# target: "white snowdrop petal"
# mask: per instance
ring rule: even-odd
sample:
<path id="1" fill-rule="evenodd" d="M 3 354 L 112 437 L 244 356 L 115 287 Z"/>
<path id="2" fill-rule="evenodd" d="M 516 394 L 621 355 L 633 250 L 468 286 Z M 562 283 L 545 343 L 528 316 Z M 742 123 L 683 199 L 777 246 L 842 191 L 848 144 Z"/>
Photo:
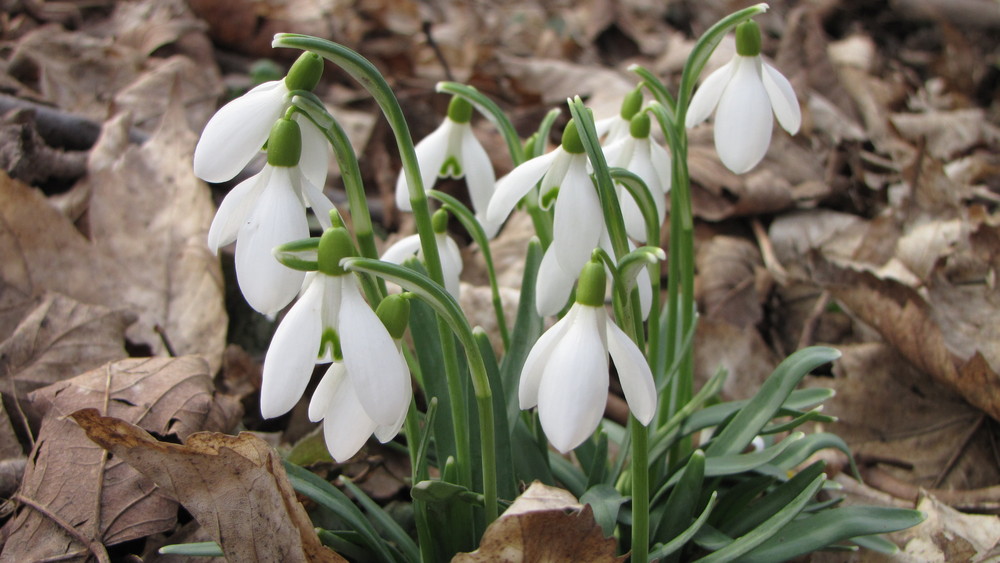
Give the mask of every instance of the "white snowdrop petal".
<path id="1" fill-rule="evenodd" d="M 730 61 L 710 74 L 702 82 L 694 94 L 686 114 L 685 126 L 689 128 L 694 126 L 707 119 L 717 105 L 730 79 L 736 59 Z"/>
<path id="2" fill-rule="evenodd" d="M 554 247 L 550 245 L 544 254 L 538 270 L 536 286 L 536 310 L 541 317 L 556 315 L 566 305 L 579 272 L 572 274 L 565 271 L 559 264 L 555 254 Z"/>
<path id="3" fill-rule="evenodd" d="M 323 426 L 326 445 L 332 457 L 339 462 L 346 461 L 355 455 L 367 441 L 375 429 L 377 425 L 368 415 L 359 401 L 351 378 L 349 374 L 341 382 L 329 403 Z"/>
<path id="4" fill-rule="evenodd" d="M 395 423 L 399 412 L 408 405 L 411 391 L 407 368 L 397 352 L 395 344 L 385 327 L 362 297 L 354 280 L 350 279 L 342 283 L 341 306 L 339 317 L 339 332 L 345 365 L 360 402 L 370 417 L 379 425 L 391 425 Z"/>
<path id="5" fill-rule="evenodd" d="M 289 311 L 275 332 L 264 360 L 261 395 L 261 414 L 265 419 L 279 416 L 291 410 L 302 395 L 311 377 L 320 343 L 322 332 L 320 313 L 324 288 L 322 283 L 312 283 Z"/>
<path id="6" fill-rule="evenodd" d="M 443 277 L 447 291 L 458 301 L 460 294 L 460 278 L 463 267 L 463 263 L 460 249 L 453 239 L 452 240 L 446 233 L 435 234 L 442 267 Z"/>
<path id="7" fill-rule="evenodd" d="M 325 229 L 332 227 L 332 222 L 330 216 L 330 212 L 335 209 L 334 205 L 318 186 L 314 184 L 302 173 L 300 184 L 301 193 L 316 217 L 322 228 Z"/>
<path id="8" fill-rule="evenodd" d="M 555 246 L 556 257 L 564 270 L 578 272 L 589 259 L 594 248 L 598 246 L 600 235 L 603 230 L 603 215 L 596 190 L 586 170 L 586 155 L 575 155 L 575 161 L 567 169 L 555 207 L 555 215 L 553 225 L 553 246 Z"/>
<path id="9" fill-rule="evenodd" d="M 282 80 L 259 85 L 244 95 L 223 106 L 207 123 L 195 148 L 193 168 L 197 176 L 208 182 L 224 182 L 236 176 L 261 149 L 268 137 L 273 124 L 283 113 L 287 91 Z"/>
<path id="10" fill-rule="evenodd" d="M 419 168 L 423 188 L 425 192 L 433 188 L 442 166 L 447 158 L 448 141 L 451 134 L 452 122 L 446 118 L 437 128 L 415 146 L 415 153 Z M 409 189 L 405 174 L 402 170 L 397 178 L 396 189 L 396 202 L 398 209 L 406 211 L 411 210 Z"/>
<path id="11" fill-rule="evenodd" d="M 742 57 L 735 70 L 732 79 L 721 97 L 716 114 L 714 135 L 716 148 L 722 163 L 736 174 L 747 172 L 762 160 L 769 146 L 773 127 L 773 120 L 770 102 L 752 58 Z"/>
<path id="12" fill-rule="evenodd" d="M 801 122 L 801 110 L 793 88 L 789 81 L 776 69 L 770 65 L 762 62 L 763 69 L 762 78 L 763 84 L 770 100 L 771 105 L 779 123 L 788 133 L 793 135 L 798 132 Z"/>
<path id="13" fill-rule="evenodd" d="M 255 207 L 261 191 L 267 184 L 267 180 L 270 175 L 270 167 L 266 167 L 262 172 L 247 179 L 240 183 L 225 196 L 216 213 L 208 233 L 208 247 L 217 254 L 219 248 L 235 241 L 241 227 L 247 220 Z"/>
<path id="14" fill-rule="evenodd" d="M 299 113 L 294 118 L 300 127 L 302 143 L 302 149 L 299 166 L 306 178 L 315 186 L 322 190 L 325 186 L 328 172 L 330 152 L 330 144 L 321 130 L 311 121 Z"/>
<path id="15" fill-rule="evenodd" d="M 518 390 L 519 404 L 520 409 L 526 410 L 538 405 L 538 393 L 543 373 L 548 362 L 553 348 L 559 341 L 577 315 L 577 307 L 572 307 L 563 318 L 541 335 L 532 347 L 522 367 Z"/>
<path id="16" fill-rule="evenodd" d="M 417 253 L 421 248 L 419 236 L 415 234 L 407 236 L 397 241 L 391 245 L 384 251 L 380 259 L 383 261 L 395 264 L 401 264 L 406 260 Z"/>
<path id="17" fill-rule="evenodd" d="M 548 439 L 557 450 L 566 453 L 575 448 L 593 433 L 603 416 L 607 399 L 609 379 L 607 350 L 599 333 L 597 307 L 577 306 L 578 314 L 552 351 L 544 371 L 538 393 L 538 409 L 540 421 Z"/>
<path id="18" fill-rule="evenodd" d="M 311 398 L 308 409 L 308 416 L 310 421 L 317 422 L 321 421 L 327 414 L 329 407 L 342 383 L 346 376 L 346 372 L 342 362 L 335 361 L 329 367 L 315 389 Z"/>
<path id="19" fill-rule="evenodd" d="M 498 225 L 503 223 L 521 198 L 525 196 L 538 182 L 546 173 L 558 156 L 564 152 L 559 148 L 544 155 L 528 160 L 497 181 L 497 185 L 489 204 L 486 216 L 489 223 Z"/>
<path id="20" fill-rule="evenodd" d="M 235 260 L 237 279 L 242 293 L 251 307 L 265 315 L 273 316 L 293 299 L 300 289 L 304 273 L 285 267 L 271 254 L 275 247 L 288 242 L 308 237 L 309 233 L 304 209 L 290 184 L 289 169 L 276 167 L 267 186 L 263 190 L 252 213 L 239 232 Z"/>
<path id="21" fill-rule="evenodd" d="M 466 124 L 461 141 L 461 161 L 464 171 L 464 175 L 473 209 L 476 214 L 485 214 L 492 196 L 496 182 L 495 173 L 489 156 L 472 131 L 470 125 Z"/>
<path id="22" fill-rule="evenodd" d="M 655 386 L 649 366 L 636 344 L 615 324 L 609 320 L 607 324 L 607 341 L 608 349 L 615 364 L 626 400 L 633 414 L 643 425 L 648 425 L 655 414 L 657 397 Z"/>

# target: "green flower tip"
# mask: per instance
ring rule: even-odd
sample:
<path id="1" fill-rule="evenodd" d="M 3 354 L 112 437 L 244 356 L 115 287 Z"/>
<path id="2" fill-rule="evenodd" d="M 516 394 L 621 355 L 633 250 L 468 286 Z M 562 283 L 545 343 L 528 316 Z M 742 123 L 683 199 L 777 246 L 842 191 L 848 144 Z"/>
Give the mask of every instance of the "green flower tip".
<path id="1" fill-rule="evenodd" d="M 303 52 L 293 64 L 285 78 L 285 84 L 289 91 L 300 90 L 311 91 L 316 87 L 322 75 L 324 63 L 322 58 L 314 52 Z"/>
<path id="2" fill-rule="evenodd" d="M 394 340 L 400 340 L 403 336 L 407 327 L 410 313 L 410 304 L 407 294 L 395 294 L 388 296 L 380 302 L 376 310 L 376 314 Z"/>
<path id="3" fill-rule="evenodd" d="M 341 227 L 335 227 L 326 230 L 320 239 L 318 251 L 318 263 L 319 271 L 325 274 L 333 276 L 340 276 L 348 273 L 340 265 L 340 261 L 346 257 L 355 256 L 353 241 L 345 228 Z"/>
<path id="4" fill-rule="evenodd" d="M 449 104 L 447 115 L 450 120 L 456 123 L 469 123 L 471 120 L 473 109 L 472 105 L 462 97 L 455 95 L 457 96 L 453 96 Z"/>
<path id="5" fill-rule="evenodd" d="M 643 112 L 638 114 L 631 118 L 630 123 L 630 132 L 631 136 L 637 139 L 644 139 L 649 137 L 651 128 L 651 124 L 650 119 L 647 113 Z"/>
<path id="6" fill-rule="evenodd" d="M 293 167 L 299 164 L 302 147 L 301 133 L 299 126 L 295 121 L 285 118 L 281 118 L 276 121 L 271 130 L 267 145 L 267 163 L 273 166 Z"/>
<path id="7" fill-rule="evenodd" d="M 736 30 L 736 45 L 737 53 L 742 56 L 756 56 L 760 54 L 761 48 L 761 35 L 759 27 L 753 20 L 748 20 L 737 25 Z"/>
<path id="8" fill-rule="evenodd" d="M 596 307 L 603 306 L 606 287 L 606 275 L 604 267 L 600 261 L 590 260 L 584 267 L 582 271 L 577 285 L 576 302 L 582 305 Z"/>
<path id="9" fill-rule="evenodd" d="M 570 119 L 563 132 L 562 139 L 562 146 L 565 151 L 572 154 L 582 154 L 586 152 L 576 124 L 574 119 Z"/>
<path id="10" fill-rule="evenodd" d="M 445 233 L 447 231 L 448 223 L 450 217 L 448 212 L 444 209 L 438 209 L 432 216 L 432 228 L 434 233 L 439 234 Z"/>
<path id="11" fill-rule="evenodd" d="M 622 119 L 631 120 L 641 109 L 643 101 L 643 91 L 641 86 L 628 93 L 624 98 L 621 106 L 620 115 Z"/>
<path id="12" fill-rule="evenodd" d="M 339 227 L 343 228 L 345 225 L 343 219 L 336 208 L 334 208 L 329 211 L 329 217 L 331 221 L 331 226 L 335 228 Z"/>
<path id="13" fill-rule="evenodd" d="M 536 132 L 531 135 L 524 143 L 524 154 L 530 158 L 534 155 L 535 147 L 537 143 L 538 139 L 538 133 Z"/>

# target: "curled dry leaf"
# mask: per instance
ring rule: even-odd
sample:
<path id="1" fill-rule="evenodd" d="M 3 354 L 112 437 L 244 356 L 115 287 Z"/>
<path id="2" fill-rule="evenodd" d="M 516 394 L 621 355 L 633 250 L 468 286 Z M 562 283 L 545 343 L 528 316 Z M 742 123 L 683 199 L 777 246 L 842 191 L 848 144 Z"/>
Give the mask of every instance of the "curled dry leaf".
<path id="1" fill-rule="evenodd" d="M 616 541 L 612 538 L 605 538 L 601 528 L 594 519 L 590 505 L 581 506 L 572 494 L 562 489 L 547 486 L 536 481 L 494 522 L 488 527 L 481 541 L 479 549 L 470 553 L 460 553 L 452 559 L 452 563 L 467 563 L 503 561 L 511 563 L 546 561 L 609 562 L 623 561 L 624 557 L 615 557 Z"/>
<path id="2" fill-rule="evenodd" d="M 140 428 L 115 418 L 100 416 L 96 409 L 85 409 L 72 414 L 73 419 L 85 430 L 89 438 L 137 470 L 182 504 L 222 548 L 229 561 L 335 562 L 345 560 L 321 544 L 304 509 L 297 499 L 284 471 L 280 457 L 270 446 L 252 434 L 242 433 L 236 437 L 215 433 L 200 433 L 190 436 L 183 445 L 160 442 Z"/>
<path id="3" fill-rule="evenodd" d="M 177 504 L 119 458 L 109 458 L 103 449 L 86 441 L 83 431 L 66 416 L 82 408 L 94 408 L 134 422 L 157 434 L 187 436 L 199 430 L 229 430 L 240 417 L 240 406 L 213 395 L 212 380 L 205 360 L 195 357 L 131 359 L 110 363 L 69 380 L 47 386 L 29 395 L 30 407 L 45 414 L 17 497 L 22 506 L 2 531 L 6 541 L 0 560 L 35 561 L 90 551 L 99 557 L 104 545 L 116 544 L 172 529 L 176 520 Z"/>

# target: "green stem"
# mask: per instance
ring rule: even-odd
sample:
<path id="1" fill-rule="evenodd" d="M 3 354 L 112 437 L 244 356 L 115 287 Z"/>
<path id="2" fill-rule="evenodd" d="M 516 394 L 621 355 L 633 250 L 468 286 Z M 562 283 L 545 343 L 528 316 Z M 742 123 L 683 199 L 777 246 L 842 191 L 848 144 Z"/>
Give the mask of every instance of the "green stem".
<path id="1" fill-rule="evenodd" d="M 498 284 L 488 238 L 483 229 L 471 211 L 457 199 L 443 192 L 431 190 L 429 196 L 443 203 L 443 208 L 446 209 L 456 217 L 479 247 L 484 260 L 490 285 L 493 306 L 498 328 L 505 351 L 510 346 L 510 337 L 505 318 Z"/>
<path id="2" fill-rule="evenodd" d="M 477 403 L 481 432 L 488 432 L 490 437 L 483 437 L 482 463 L 486 520 L 487 524 L 493 521 L 498 515 L 495 448 L 492 434 L 494 427 L 492 400 L 492 393 L 486 368 L 472 330 L 457 301 L 437 283 L 416 271 L 397 265 L 371 259 L 354 257 L 343 259 L 342 266 L 347 269 L 376 275 L 396 284 L 417 295 L 435 310 L 441 320 L 453 333 L 449 333 L 448 340 L 454 342 L 452 335 L 457 336 L 465 351 Z"/>
<path id="3" fill-rule="evenodd" d="M 630 433 L 632 440 L 632 489 L 631 493 L 633 518 L 632 527 L 631 562 L 636 563 L 645 563 L 648 559 L 649 535 L 649 478 L 648 445 L 648 429 L 633 416 L 630 416 Z"/>

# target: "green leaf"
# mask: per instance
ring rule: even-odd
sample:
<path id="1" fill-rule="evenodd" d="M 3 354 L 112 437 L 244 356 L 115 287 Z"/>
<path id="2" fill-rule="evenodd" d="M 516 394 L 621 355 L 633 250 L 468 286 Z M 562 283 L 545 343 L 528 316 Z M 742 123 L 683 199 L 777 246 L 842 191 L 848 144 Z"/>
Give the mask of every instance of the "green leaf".
<path id="1" fill-rule="evenodd" d="M 658 544 L 653 547 L 648 556 L 650 560 L 657 560 L 668 556 L 684 546 L 696 535 L 702 530 L 714 507 L 715 507 L 718 493 L 714 490 L 704 510 L 692 524 L 682 532 L 665 544 Z"/>
<path id="2" fill-rule="evenodd" d="M 719 425 L 734 413 L 744 408 L 751 400 L 742 400 L 716 404 L 697 411 L 685 420 L 681 430 L 681 435 L 688 435 L 706 428 Z M 782 408 L 797 410 L 806 409 L 817 405 L 834 396 L 834 390 L 823 388 L 810 388 L 793 391 L 783 404 Z"/>
<path id="3" fill-rule="evenodd" d="M 739 536 L 759 525 L 769 517 L 788 504 L 804 490 L 818 477 L 822 475 L 826 463 L 819 461 L 814 463 L 758 500 L 737 513 L 737 517 L 720 527 L 721 531 L 731 536 Z"/>
<path id="4" fill-rule="evenodd" d="M 827 510 L 796 521 L 788 525 L 775 535 L 737 561 L 748 563 L 766 563 L 785 560 L 829 546 L 835 543 L 860 536 L 893 532 L 909 528 L 922 522 L 926 516 L 923 512 L 914 510 L 880 507 L 852 506 Z"/>
<path id="5" fill-rule="evenodd" d="M 614 531 L 621 505 L 629 500 L 607 483 L 602 483 L 590 487 L 580 498 L 581 503 L 591 505 L 595 521 L 600 525 L 605 536 L 610 536 Z"/>
<path id="6" fill-rule="evenodd" d="M 532 238 L 528 245 L 517 313 L 510 344 L 501 364 L 501 376 L 507 409 L 506 413 L 508 424 L 512 428 L 519 416 L 518 385 L 523 364 L 535 342 L 542 333 L 543 320 L 536 311 L 535 302 L 537 273 L 543 253 L 541 244 L 537 238 Z"/>
<path id="7" fill-rule="evenodd" d="M 830 362 L 840 357 L 840 352 L 832 348 L 810 347 L 796 352 L 781 362 L 760 388 L 758 392 L 736 416 L 720 435 L 714 438 L 706 451 L 706 455 L 710 457 L 737 453 L 745 448 L 775 414 L 801 380 L 816 367 Z"/>
<path id="8" fill-rule="evenodd" d="M 295 491 L 305 496 L 320 505 L 330 510 L 339 517 L 353 530 L 361 534 L 368 548 L 377 555 L 379 560 L 388 563 L 392 563 L 396 561 L 383 539 L 357 506 L 341 491 L 323 479 L 303 468 L 285 461 L 283 465 Z"/>
<path id="9" fill-rule="evenodd" d="M 798 515 L 809 501 L 817 493 L 826 477 L 820 474 L 811 483 L 780 510 L 751 531 L 735 539 L 724 547 L 698 560 L 698 563 L 711 563 L 731 561 L 760 545 L 779 532 Z M 782 557 L 768 559 L 768 561 L 780 561 L 786 559 Z"/>
<path id="10" fill-rule="evenodd" d="M 502 390 L 499 367 L 490 341 L 486 334 L 479 326 L 472 331 L 479 346 L 480 354 L 484 361 L 491 388 L 497 391 L 492 393 L 493 411 L 501 414 L 494 417 L 494 431 L 496 455 L 495 460 L 512 460 L 511 441 L 511 434 L 505 414 L 507 409 L 505 395 Z M 496 469 L 498 492 L 500 498 L 513 499 L 517 494 L 516 482 L 513 464 L 502 462 L 497 464 Z"/>
<path id="11" fill-rule="evenodd" d="M 179 544 L 166 545 L 158 549 L 158 553 L 164 555 L 179 555 L 193 557 L 224 557 L 225 555 L 220 546 L 214 541 L 198 542 Z"/>
<path id="12" fill-rule="evenodd" d="M 829 448 L 837 449 L 846 454 L 850 463 L 853 474 L 860 479 L 860 475 L 854 459 L 848 446 L 844 440 L 835 434 L 820 432 L 807 435 L 804 439 L 793 445 L 771 463 L 782 471 L 788 471 L 800 464 L 818 451 Z"/>
<path id="13" fill-rule="evenodd" d="M 701 495 L 705 471 L 706 460 L 703 450 L 695 450 L 682 471 L 680 477 L 663 506 L 662 517 L 658 525 L 654 527 L 654 538 L 672 539 L 679 535 L 688 527 L 697 507 Z"/>
<path id="14" fill-rule="evenodd" d="M 341 476 L 340 481 L 343 485 L 355 498 L 379 527 L 382 533 L 386 535 L 388 540 L 400 549 L 405 558 L 410 561 L 419 560 L 419 551 L 415 542 L 385 510 L 367 495 L 364 491 L 345 476 Z"/>

